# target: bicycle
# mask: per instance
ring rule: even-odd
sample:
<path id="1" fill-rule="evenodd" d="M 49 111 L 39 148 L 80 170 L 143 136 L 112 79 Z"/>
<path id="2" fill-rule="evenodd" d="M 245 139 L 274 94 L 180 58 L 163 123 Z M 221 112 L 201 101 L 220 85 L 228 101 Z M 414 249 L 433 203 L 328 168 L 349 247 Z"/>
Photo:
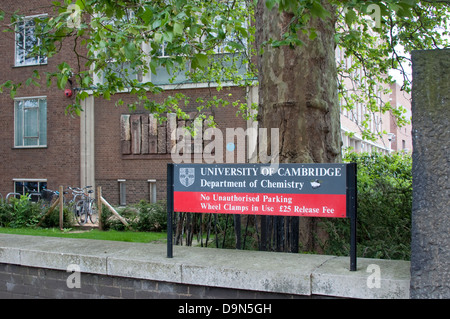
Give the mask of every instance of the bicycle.
<path id="1" fill-rule="evenodd" d="M 67 187 L 68 191 L 69 194 L 69 191 L 72 197 L 68 200 L 67 201 L 67 205 L 74 215 L 75 218 L 78 224 L 81 225 L 85 224 L 87 217 L 85 213 L 82 205 L 78 205 L 78 202 L 83 198 L 84 194 L 84 190 L 80 188 L 77 188 Z"/>
<path id="2" fill-rule="evenodd" d="M 95 199 L 89 195 L 95 191 L 88 189 L 92 186 L 87 186 L 82 189 L 80 188 L 71 188 L 69 187 L 74 195 L 71 202 L 74 203 L 73 207 L 73 211 L 77 220 L 80 225 L 84 225 L 89 219 L 93 224 L 97 223 L 98 219 L 98 211 L 95 205 Z"/>
<path id="3" fill-rule="evenodd" d="M 44 189 L 39 193 L 31 193 L 27 196 L 29 196 L 29 200 L 32 200 L 30 196 L 34 196 L 38 197 L 38 198 L 41 203 L 41 209 L 45 209 L 52 206 L 59 197 L 59 191 L 56 191 L 48 189 Z"/>

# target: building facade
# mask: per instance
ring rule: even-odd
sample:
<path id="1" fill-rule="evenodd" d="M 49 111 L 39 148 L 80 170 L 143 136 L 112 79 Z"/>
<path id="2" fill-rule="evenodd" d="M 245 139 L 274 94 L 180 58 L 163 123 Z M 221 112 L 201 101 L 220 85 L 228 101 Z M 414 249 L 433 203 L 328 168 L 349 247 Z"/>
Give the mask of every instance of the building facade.
<path id="1" fill-rule="evenodd" d="M 166 198 L 166 167 L 172 160 L 170 152 L 174 142 L 170 137 L 174 127 L 179 127 L 188 124 L 167 113 L 167 123 L 158 123 L 146 109 L 129 110 L 126 106 L 116 108 L 115 103 L 120 97 L 125 103 L 133 97 L 126 93 L 115 94 L 110 100 L 89 96 L 83 103 L 83 111 L 79 117 L 66 114 L 66 106 L 73 103 L 74 96 L 68 97 L 53 84 L 48 88 L 45 78 L 37 79 L 41 86 L 23 84 L 12 98 L 7 90 L 0 94 L 0 193 L 3 197 L 12 192 L 23 194 L 32 191 L 40 191 L 45 188 L 56 189 L 61 185 L 65 187 L 101 186 L 104 198 L 114 205 L 125 205 L 143 200 L 154 201 Z M 77 61 L 71 45 L 64 44 L 59 55 L 49 58 L 44 56 L 32 57 L 27 56 L 28 50 L 39 41 L 33 34 L 34 22 L 33 18 L 40 15 L 52 14 L 51 1 L 41 0 L 28 0 L 25 7 L 22 1 L 4 0 L 1 7 L 10 13 L 18 11 L 27 17 L 10 28 L 12 32 L 0 33 L 0 83 L 8 80 L 25 83 L 36 69 L 40 74 L 53 71 L 62 61 Z M 354 115 L 342 109 L 341 116 L 343 147 L 352 147 L 356 151 L 380 151 L 385 153 L 401 150 L 411 150 L 411 127 L 398 128 L 389 114 L 374 117 L 374 129 L 386 130 L 387 134 L 375 142 L 364 141 L 359 134 L 358 117 L 363 116 L 363 109 L 359 109 L 362 113 Z M 229 86 L 218 92 L 207 84 L 168 84 L 163 81 L 159 84 L 166 91 L 151 98 L 161 101 L 170 94 L 181 92 L 190 97 L 192 101 L 210 96 L 213 89 L 213 95 L 225 99 L 246 101 L 249 105 L 258 101 L 256 87 Z M 220 129 L 254 127 L 255 123 L 236 116 L 236 109 L 230 106 L 211 110 Z M 391 99 L 391 103 L 400 103 L 408 109 L 409 103 L 396 86 L 392 86 L 392 94 L 382 98 Z M 188 122 L 196 119 L 196 103 L 192 102 L 185 110 L 190 116 Z M 254 136 L 247 139 L 248 150 L 255 146 Z M 201 151 L 193 149 L 194 154 Z M 10 21 L 6 15 L 4 21 Z"/>
<path id="2" fill-rule="evenodd" d="M 28 54 L 33 46 L 39 44 L 39 39 L 34 35 L 35 17 L 52 14 L 51 0 L 30 0 L 25 7 L 22 1 L 2 1 L 1 7 L 6 13 L 4 21 L 9 21 L 13 11 L 22 14 L 26 18 L 10 26 L 5 24 L 3 28 L 12 31 L 0 33 L 0 83 L 10 80 L 14 83 L 23 83 L 14 96 L 10 96 L 6 86 L 0 96 L 1 106 L 0 123 L 0 193 L 4 199 L 10 193 L 38 192 L 46 188 L 56 190 L 61 184 L 65 187 L 102 186 L 102 194 L 110 203 L 123 205 L 141 200 L 155 201 L 166 197 L 166 164 L 172 162 L 170 151 L 174 141 L 170 140 L 169 125 L 151 120 L 152 116 L 146 109 L 129 110 L 126 106 L 115 107 L 116 100 L 122 99 L 125 105 L 133 99 L 129 93 L 120 93 L 107 100 L 90 96 L 83 102 L 83 111 L 79 117 L 66 114 L 66 107 L 74 102 L 74 95 L 67 97 L 54 83 L 48 88 L 45 78 L 38 80 L 39 86 L 25 84 L 36 69 L 42 75 L 46 72 L 52 72 L 63 60 L 75 63 L 76 58 L 71 45 L 63 44 L 60 55 L 49 58 L 44 56 L 32 57 Z M 151 97 L 159 103 L 168 96 L 181 92 L 193 101 L 184 110 L 191 116 L 187 121 L 175 121 L 177 126 L 184 126 L 197 117 L 197 98 L 206 99 L 212 95 L 232 102 L 236 100 L 245 101 L 249 96 L 248 89 L 235 86 L 227 87 L 219 92 L 212 86 L 205 83 L 181 84 L 182 80 L 169 84 L 167 74 L 160 70 L 159 78 L 151 79 L 164 89 L 164 93 Z M 235 114 L 237 110 L 229 106 L 209 111 L 215 118 L 218 128 L 246 128 L 248 122 Z"/>
<path id="3" fill-rule="evenodd" d="M 339 101 L 340 105 L 341 132 L 342 146 L 343 151 L 365 152 L 369 153 L 376 152 L 384 154 L 388 154 L 394 151 L 399 151 L 408 152 L 412 151 L 411 124 L 411 98 L 410 94 L 402 90 L 400 85 L 395 82 L 389 85 L 384 84 L 378 85 L 374 93 L 375 97 L 377 111 L 369 110 L 364 103 L 356 99 L 349 101 L 355 105 L 350 109 L 345 106 L 349 102 L 343 95 L 361 95 L 359 81 L 364 81 L 364 71 L 360 68 L 352 68 L 352 58 L 346 56 L 344 51 L 341 48 L 337 47 L 335 52 L 337 65 L 342 67 L 346 70 L 352 69 L 353 80 L 346 76 L 339 77 L 339 81 L 344 88 Z M 393 108 L 403 110 L 405 119 L 410 122 L 400 127 L 391 112 L 381 112 L 386 103 L 390 103 Z M 374 134 L 374 139 L 365 138 L 364 129 Z"/>
<path id="4" fill-rule="evenodd" d="M 348 150 L 360 153 L 365 152 L 369 153 L 376 152 L 383 154 L 388 154 L 395 151 L 412 152 L 411 123 L 399 127 L 395 118 L 391 113 L 373 112 L 368 112 L 364 108 L 364 106 L 359 104 L 354 109 L 350 111 L 345 108 L 341 107 L 341 127 L 342 149 L 344 151 Z M 391 93 L 382 95 L 383 102 L 388 102 L 397 107 L 401 107 L 406 110 L 405 118 L 411 120 L 411 110 L 410 95 L 402 90 L 399 84 L 395 83 L 390 85 Z M 377 134 L 375 141 L 363 138 L 361 122 L 367 114 L 370 117 L 369 126 L 370 131 Z"/>
<path id="5" fill-rule="evenodd" d="M 57 64 L 61 63 L 60 58 L 64 57 L 75 58 L 69 48 L 63 48 L 62 55 L 51 59 L 44 57 L 26 57 L 31 45 L 37 41 L 33 34 L 34 23 L 33 17 L 52 13 L 51 9 L 47 2 L 33 0 L 27 1 L 26 7 L 23 1 L 6 1 L 1 2 L 2 9 L 8 12 L 3 22 L 9 21 L 8 13 L 25 10 L 24 14 L 29 18 L 14 26 L 4 26 L 3 30 L 9 28 L 12 32 L 2 32 L 0 43 L 0 80 L 2 84 L 8 80 L 25 83 L 17 91 L 14 97 L 11 97 L 6 87 L 0 95 L 0 191 L 4 198 L 8 192 L 24 193 L 27 188 L 33 190 L 40 190 L 45 187 L 57 189 L 59 185 L 79 185 L 80 165 L 80 119 L 65 115 L 67 99 L 61 91 L 54 86 L 47 88 L 44 79 L 39 80 L 41 86 L 25 85 L 26 80 L 37 70 L 42 74 L 55 68 Z"/>

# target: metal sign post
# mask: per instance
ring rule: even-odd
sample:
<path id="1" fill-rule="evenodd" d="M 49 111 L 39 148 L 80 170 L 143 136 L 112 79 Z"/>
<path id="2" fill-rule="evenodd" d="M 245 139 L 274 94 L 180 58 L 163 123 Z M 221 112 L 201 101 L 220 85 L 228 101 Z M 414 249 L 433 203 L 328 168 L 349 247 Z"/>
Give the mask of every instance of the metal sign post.
<path id="1" fill-rule="evenodd" d="M 357 164 L 355 163 L 348 164 L 347 177 L 347 198 L 348 202 L 347 207 L 347 215 L 350 219 L 350 271 L 357 271 L 357 257 L 356 259 L 357 251 L 356 231 L 357 223 L 357 187 L 356 189 L 357 181 Z"/>
<path id="2" fill-rule="evenodd" d="M 174 204 L 174 200 L 173 196 L 174 192 L 174 164 L 170 163 L 167 166 L 167 258 L 173 258 L 173 222 Z"/>

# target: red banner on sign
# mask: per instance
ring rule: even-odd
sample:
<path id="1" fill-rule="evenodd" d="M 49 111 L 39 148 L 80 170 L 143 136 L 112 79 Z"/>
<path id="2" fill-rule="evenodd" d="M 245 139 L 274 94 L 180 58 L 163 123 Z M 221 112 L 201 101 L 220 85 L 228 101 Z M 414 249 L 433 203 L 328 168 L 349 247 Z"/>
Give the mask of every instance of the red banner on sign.
<path id="1" fill-rule="evenodd" d="M 290 194 L 256 193 L 233 193 L 211 192 L 174 192 L 174 212 L 213 213 L 246 214 L 290 216 L 329 217 L 346 218 L 346 195 L 320 194 Z"/>

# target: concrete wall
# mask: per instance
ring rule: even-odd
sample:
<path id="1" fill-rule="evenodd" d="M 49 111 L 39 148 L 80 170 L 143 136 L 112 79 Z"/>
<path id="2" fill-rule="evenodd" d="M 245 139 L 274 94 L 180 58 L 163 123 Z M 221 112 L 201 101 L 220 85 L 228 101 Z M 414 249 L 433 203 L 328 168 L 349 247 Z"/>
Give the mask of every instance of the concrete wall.
<path id="1" fill-rule="evenodd" d="M 78 298 L 87 299 L 205 299 L 221 298 L 232 299 L 240 298 L 251 299 L 273 298 L 287 299 L 310 298 L 304 296 L 245 290 L 181 284 L 160 281 L 85 273 L 81 274 L 82 282 L 79 288 L 69 288 L 66 281 L 70 275 L 67 271 L 23 266 L 0 263 L 0 299 L 74 299 Z"/>
<path id="2" fill-rule="evenodd" d="M 413 164 L 412 168 L 413 182 L 412 226 L 411 257 L 411 295 L 415 298 L 450 298 L 450 251 L 449 247 L 450 239 L 450 183 L 449 179 L 450 161 L 450 49 L 445 50 L 421 51 L 414 51 L 412 55 L 413 67 L 413 94 L 412 113 L 413 135 Z"/>
<path id="3" fill-rule="evenodd" d="M 166 244 L 113 242 L 94 240 L 42 237 L 0 234 L 0 297 L 17 298 L 23 297 L 52 298 L 231 298 L 261 298 L 265 297 L 290 298 L 409 298 L 410 272 L 410 262 L 358 258 L 358 270 L 349 272 L 349 257 L 312 255 L 175 246 L 172 258 L 166 258 Z M 74 272 L 66 271 L 70 265 L 77 267 L 80 287 L 68 288 L 67 280 L 75 284 Z"/>

